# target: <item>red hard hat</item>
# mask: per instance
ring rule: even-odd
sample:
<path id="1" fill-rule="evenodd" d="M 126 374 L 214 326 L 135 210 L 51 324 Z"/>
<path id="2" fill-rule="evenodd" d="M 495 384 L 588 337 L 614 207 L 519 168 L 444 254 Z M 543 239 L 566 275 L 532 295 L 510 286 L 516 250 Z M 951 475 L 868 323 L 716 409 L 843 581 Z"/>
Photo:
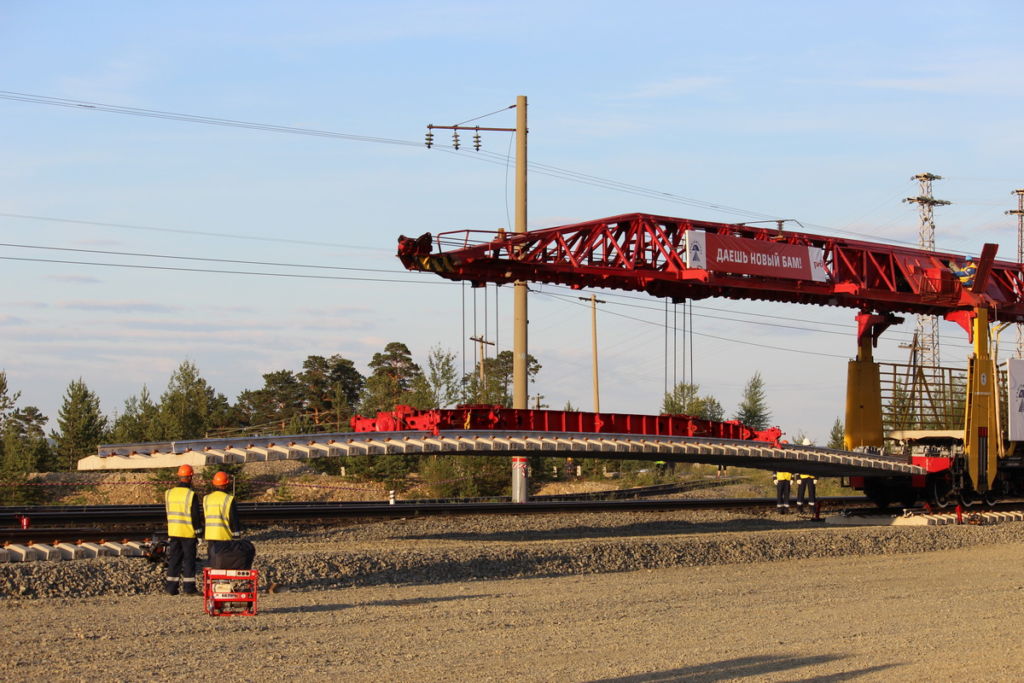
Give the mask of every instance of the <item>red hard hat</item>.
<path id="1" fill-rule="evenodd" d="M 213 486 L 218 487 L 223 487 L 227 486 L 230 482 L 230 476 L 226 473 L 222 471 L 218 471 L 212 478 L 212 482 Z"/>
<path id="2" fill-rule="evenodd" d="M 191 478 L 194 473 L 193 469 L 190 465 L 184 464 L 179 467 L 177 471 L 177 475 L 180 479 Z"/>

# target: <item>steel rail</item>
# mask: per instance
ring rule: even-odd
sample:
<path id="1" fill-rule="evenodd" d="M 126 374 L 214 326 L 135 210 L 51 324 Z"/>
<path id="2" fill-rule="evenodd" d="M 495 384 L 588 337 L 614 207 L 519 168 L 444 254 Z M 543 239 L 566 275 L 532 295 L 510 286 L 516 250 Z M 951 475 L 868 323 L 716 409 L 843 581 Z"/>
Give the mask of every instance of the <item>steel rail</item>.
<path id="1" fill-rule="evenodd" d="M 239 503 L 237 512 L 244 523 L 403 517 L 426 515 L 563 513 L 628 511 L 646 511 L 746 508 L 770 508 L 776 505 L 775 498 L 717 498 L 713 499 L 660 499 L 584 501 L 532 501 L 525 503 L 491 502 L 438 503 L 400 502 L 393 504 L 379 502 L 369 503 Z M 140 524 L 163 524 L 165 520 L 164 505 L 109 506 L 21 507 L 16 510 L 0 509 L 0 528 L 9 525 L 14 531 L 21 515 L 29 516 L 32 527 L 44 531 L 46 525 L 82 523 L 135 525 Z M 826 508 L 865 503 L 863 495 L 818 498 Z"/>

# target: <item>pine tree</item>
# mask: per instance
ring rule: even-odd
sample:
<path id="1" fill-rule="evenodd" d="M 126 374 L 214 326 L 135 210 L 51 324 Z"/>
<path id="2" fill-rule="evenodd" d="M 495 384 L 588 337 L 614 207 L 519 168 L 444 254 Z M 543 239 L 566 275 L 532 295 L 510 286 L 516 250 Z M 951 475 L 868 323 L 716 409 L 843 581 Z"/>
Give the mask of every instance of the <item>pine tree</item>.
<path id="1" fill-rule="evenodd" d="M 757 430 L 766 429 L 769 425 L 771 414 L 767 406 L 765 384 L 759 372 L 755 373 L 747 383 L 735 417 L 750 428 Z"/>
<path id="2" fill-rule="evenodd" d="M 13 394 L 9 394 L 9 387 L 6 372 L 0 369 L 0 428 L 2 428 L 5 422 L 13 411 L 20 397 L 20 391 Z"/>
<path id="3" fill-rule="evenodd" d="M 122 414 L 115 416 L 110 433 L 110 439 L 112 443 L 134 443 L 157 439 L 160 430 L 157 421 L 158 408 L 151 400 L 148 388 L 144 384 L 138 396 L 132 396 L 125 400 Z"/>
<path id="4" fill-rule="evenodd" d="M 498 353 L 495 357 L 483 359 L 472 373 L 468 373 L 463 379 L 463 403 L 484 403 L 511 407 L 513 400 L 514 355 L 512 351 L 506 350 Z M 532 354 L 527 354 L 527 376 L 528 384 L 533 383 L 542 366 Z M 482 363 L 484 379 L 480 380 L 480 367 Z"/>
<path id="5" fill-rule="evenodd" d="M 27 406 L 13 411 L 5 426 L 5 438 L 9 436 L 15 440 L 12 446 L 16 454 L 5 445 L 5 457 L 12 462 L 19 461 L 20 471 L 31 472 L 41 472 L 52 471 L 58 467 L 55 455 L 46 437 L 45 428 L 48 419 L 36 406 Z"/>
<path id="6" fill-rule="evenodd" d="M 841 419 L 837 417 L 830 431 L 827 447 L 833 449 L 842 450 L 846 450 L 845 441 L 845 432 L 844 425 Z"/>
<path id="7" fill-rule="evenodd" d="M 21 392 L 11 394 L 5 372 L 0 370 L 0 476 L 9 477 L 37 471 L 48 471 L 54 468 L 53 454 L 45 435 L 44 427 L 48 419 L 34 406 L 28 406 L 20 409 L 16 407 Z M 20 495 L 4 497 L 10 502 L 31 502 Z"/>
<path id="8" fill-rule="evenodd" d="M 217 394 L 200 374 L 196 364 L 185 360 L 172 375 L 165 391 L 161 398 L 154 426 L 156 433 L 149 436 L 153 440 L 169 440 L 192 439 L 203 437 L 209 429 L 223 425 L 229 421 L 229 405 L 227 399 L 221 394 Z"/>
<path id="9" fill-rule="evenodd" d="M 383 352 L 375 353 L 369 364 L 371 372 L 365 383 L 364 392 L 359 408 L 360 412 L 365 415 L 374 415 L 378 412 L 393 410 L 394 406 L 408 401 L 413 387 L 413 383 L 417 376 L 422 374 L 422 370 L 412 359 L 411 353 L 405 344 L 398 342 L 390 342 L 385 347 Z"/>
<path id="10" fill-rule="evenodd" d="M 664 396 L 661 410 L 662 414 L 681 414 L 709 420 L 720 421 L 724 418 L 724 410 L 719 401 L 711 395 L 699 396 L 700 386 L 692 383 L 678 383 L 671 392 Z"/>
<path id="11" fill-rule="evenodd" d="M 63 402 L 58 414 L 59 432 L 51 432 L 51 436 L 56 443 L 57 465 L 60 469 L 73 470 L 78 460 L 95 452 L 97 447 L 104 439 L 107 421 L 101 412 L 99 398 L 89 389 L 81 378 L 70 383 L 66 391 Z"/>
<path id="12" fill-rule="evenodd" d="M 329 422 L 338 423 L 350 417 L 351 407 L 357 403 L 365 381 L 364 377 L 356 370 L 353 362 L 336 353 L 328 358 L 311 355 L 303 362 L 303 371 L 297 374 L 297 378 L 303 389 L 304 410 L 311 414 L 311 422 L 317 426 Z"/>

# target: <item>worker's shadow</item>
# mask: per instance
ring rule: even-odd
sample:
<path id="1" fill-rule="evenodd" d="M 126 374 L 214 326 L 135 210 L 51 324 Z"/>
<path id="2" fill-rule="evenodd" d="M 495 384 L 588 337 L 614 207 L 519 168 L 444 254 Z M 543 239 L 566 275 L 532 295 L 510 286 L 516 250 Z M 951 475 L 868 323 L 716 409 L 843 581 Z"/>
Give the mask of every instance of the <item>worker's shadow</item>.
<path id="1" fill-rule="evenodd" d="M 787 680 L 809 683 L 851 680 L 898 666 L 894 664 L 880 665 L 835 673 L 804 677 L 800 677 L 799 669 L 826 664 L 845 658 L 839 655 L 818 655 L 805 657 L 783 656 L 752 656 L 714 662 L 676 669 L 595 680 L 589 683 L 709 683 L 746 678 L 756 678 L 788 671 L 790 676 Z"/>
<path id="2" fill-rule="evenodd" d="M 496 597 L 490 594 L 473 594 L 468 595 L 429 597 L 414 598 L 347 603 L 302 605 L 289 607 L 271 608 L 260 607 L 260 613 L 286 614 L 293 613 L 328 612 L 345 610 L 359 607 L 388 606 L 400 607 L 459 600 Z"/>

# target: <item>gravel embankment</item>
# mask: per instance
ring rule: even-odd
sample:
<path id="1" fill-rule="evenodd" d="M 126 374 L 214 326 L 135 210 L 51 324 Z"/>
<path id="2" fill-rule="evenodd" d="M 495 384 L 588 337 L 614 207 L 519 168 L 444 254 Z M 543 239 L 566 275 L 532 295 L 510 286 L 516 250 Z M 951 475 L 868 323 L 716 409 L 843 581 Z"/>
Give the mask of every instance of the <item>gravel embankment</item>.
<path id="1" fill-rule="evenodd" d="M 257 544 L 257 565 L 265 585 L 276 583 L 290 591 L 386 584 L 427 584 L 484 579 L 567 576 L 661 568 L 743 564 L 791 559 L 904 554 L 1008 543 L 1024 543 L 1024 525 L 937 527 L 829 527 L 798 518 L 752 517 L 729 512 L 699 512 L 441 517 L 396 520 L 343 527 L 298 530 L 279 528 L 254 531 L 248 537 Z M 0 598 L 58 598 L 155 593 L 161 591 L 161 567 L 138 557 L 66 561 L 0 564 Z"/>

